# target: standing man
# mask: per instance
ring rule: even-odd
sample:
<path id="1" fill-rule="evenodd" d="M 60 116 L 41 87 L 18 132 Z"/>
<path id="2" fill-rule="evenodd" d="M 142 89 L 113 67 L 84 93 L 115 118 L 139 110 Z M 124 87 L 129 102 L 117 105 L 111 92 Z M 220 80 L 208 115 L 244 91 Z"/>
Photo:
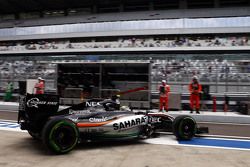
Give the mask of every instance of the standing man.
<path id="1" fill-rule="evenodd" d="M 44 94 L 45 85 L 44 81 L 45 80 L 40 77 L 38 77 L 38 83 L 35 84 L 35 90 L 36 88 L 35 94 Z"/>
<path id="2" fill-rule="evenodd" d="M 202 87 L 200 83 L 199 85 L 198 78 L 197 76 L 194 76 L 191 83 L 189 84 L 190 100 L 190 111 L 191 109 L 190 113 L 194 113 L 193 112 L 195 106 L 196 112 L 198 114 L 200 114 L 199 110 L 200 108 L 200 94 L 202 90 Z"/>
<path id="3" fill-rule="evenodd" d="M 13 83 L 12 82 L 8 82 L 6 89 L 5 95 L 4 98 L 5 101 L 10 101 L 12 97 L 13 89 Z"/>
<path id="4" fill-rule="evenodd" d="M 170 86 L 166 84 L 166 80 L 162 80 L 162 83 L 159 88 L 160 100 L 159 98 L 160 103 L 159 110 L 162 111 L 163 111 L 163 106 L 166 111 L 167 113 L 168 111 L 168 95 L 170 91 Z"/>

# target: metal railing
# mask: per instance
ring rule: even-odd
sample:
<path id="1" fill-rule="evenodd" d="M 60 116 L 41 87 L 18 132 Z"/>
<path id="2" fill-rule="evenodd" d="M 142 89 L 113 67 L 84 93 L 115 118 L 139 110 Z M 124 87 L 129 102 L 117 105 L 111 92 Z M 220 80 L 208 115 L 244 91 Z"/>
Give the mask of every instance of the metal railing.
<path id="1" fill-rule="evenodd" d="M 180 29 L 201 28 L 210 28 L 241 27 L 250 27 L 250 17 L 246 16 L 247 17 L 236 17 L 214 18 L 195 18 L 173 19 L 151 20 L 124 21 L 107 22 L 89 23 L 70 24 L 58 25 L 41 26 L 29 27 L 20 27 L 8 28 L 0 29 L 0 37 L 16 36 L 27 35 L 31 35 L 54 34 L 62 33 L 97 32 L 104 32 L 119 31 L 144 30 L 148 30 L 171 29 L 176 29 L 176 28 Z"/>

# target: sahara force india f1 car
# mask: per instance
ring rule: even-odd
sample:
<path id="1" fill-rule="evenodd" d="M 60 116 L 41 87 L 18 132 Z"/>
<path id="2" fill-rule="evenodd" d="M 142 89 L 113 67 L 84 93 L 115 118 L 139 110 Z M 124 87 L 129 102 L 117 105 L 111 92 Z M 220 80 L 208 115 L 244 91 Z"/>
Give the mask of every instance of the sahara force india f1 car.
<path id="1" fill-rule="evenodd" d="M 195 120 L 189 116 L 179 116 L 175 118 L 166 113 L 159 113 L 147 111 L 148 112 L 138 112 L 136 113 L 125 107 L 117 108 L 112 100 L 105 100 L 95 99 L 88 101 L 60 110 L 59 109 L 59 96 L 55 95 L 38 95 L 28 94 L 25 96 L 20 97 L 19 107 L 18 122 L 21 126 L 21 130 L 27 130 L 33 138 L 42 140 L 45 146 L 51 151 L 58 154 L 66 153 L 72 150 L 78 143 L 86 141 L 120 140 L 125 139 L 143 139 L 151 137 L 157 132 L 162 131 L 168 131 L 173 132 L 177 139 L 178 140 L 189 140 L 193 138 L 196 133 L 208 133 L 208 128 L 198 128 Z M 107 106 L 112 106 L 111 109 Z"/>

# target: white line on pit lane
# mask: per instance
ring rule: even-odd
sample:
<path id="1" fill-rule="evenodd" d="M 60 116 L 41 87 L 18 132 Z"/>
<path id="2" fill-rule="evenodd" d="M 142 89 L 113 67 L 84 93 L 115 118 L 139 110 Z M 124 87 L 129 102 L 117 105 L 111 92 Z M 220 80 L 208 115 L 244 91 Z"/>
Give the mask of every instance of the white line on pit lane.
<path id="1" fill-rule="evenodd" d="M 224 138 L 229 139 L 236 139 L 245 140 L 249 141 L 250 139 L 250 137 L 237 136 L 233 136 L 219 135 L 209 135 L 205 134 L 207 135 L 197 135 L 197 137 L 204 137 L 215 138 L 219 139 L 222 138 L 226 139 Z"/>
<path id="2" fill-rule="evenodd" d="M 215 146 L 199 145 L 181 144 L 177 141 L 175 136 L 173 135 L 167 134 L 169 135 L 163 135 L 157 138 L 151 138 L 143 140 L 143 143 L 149 144 L 164 145 L 178 146 L 191 147 L 208 148 L 225 149 L 232 150 L 236 150 L 249 151 L 249 149 L 240 148 L 232 147 Z M 214 138 L 206 137 L 202 137 L 205 139 L 213 139 L 220 140 L 237 141 L 248 141 L 249 143 L 249 140 L 244 140 L 232 139 Z"/>
<path id="3" fill-rule="evenodd" d="M 222 123 L 218 122 L 196 122 L 199 124 L 208 124 L 221 125 L 229 125 L 242 126 L 250 126 L 250 124 L 249 124 L 241 123 L 243 124 L 237 123 L 224 123 L 220 122 Z"/>
<path id="4" fill-rule="evenodd" d="M 206 137 L 211 138 L 221 139 L 219 138 L 228 139 L 234 139 L 245 140 L 249 141 L 250 139 L 250 137 L 236 136 L 219 135 L 215 135 L 203 134 L 198 134 L 195 136 L 200 137 L 204 137 L 202 138 Z M 157 134 L 169 135 L 173 135 L 173 133 L 171 132 L 157 132 Z"/>
<path id="5" fill-rule="evenodd" d="M 16 124 L 16 120 L 14 123 L 14 121 L 0 120 L 0 130 L 7 131 L 23 132 L 27 132 L 26 131 L 22 131 L 20 128 L 20 126 L 17 122 Z"/>

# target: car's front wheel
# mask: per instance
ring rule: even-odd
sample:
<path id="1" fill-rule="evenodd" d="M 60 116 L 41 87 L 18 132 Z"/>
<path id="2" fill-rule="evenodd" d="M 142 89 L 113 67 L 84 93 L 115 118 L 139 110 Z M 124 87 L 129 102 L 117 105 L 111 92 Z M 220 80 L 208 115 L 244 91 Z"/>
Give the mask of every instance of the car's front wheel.
<path id="1" fill-rule="evenodd" d="M 77 142 L 78 142 L 79 134 L 78 130 L 74 123 L 70 120 L 62 118 L 54 118 L 56 119 L 52 119 L 47 122 L 43 129 L 42 136 L 42 138 L 43 142 L 48 149 L 53 152 L 59 154 L 61 154 L 69 152 L 76 146 Z"/>
<path id="2" fill-rule="evenodd" d="M 180 140 L 191 140 L 194 136 L 195 135 L 197 130 L 197 126 L 196 122 L 193 117 L 187 116 L 180 116 L 176 117 L 173 123 L 173 132 L 177 139 Z"/>

